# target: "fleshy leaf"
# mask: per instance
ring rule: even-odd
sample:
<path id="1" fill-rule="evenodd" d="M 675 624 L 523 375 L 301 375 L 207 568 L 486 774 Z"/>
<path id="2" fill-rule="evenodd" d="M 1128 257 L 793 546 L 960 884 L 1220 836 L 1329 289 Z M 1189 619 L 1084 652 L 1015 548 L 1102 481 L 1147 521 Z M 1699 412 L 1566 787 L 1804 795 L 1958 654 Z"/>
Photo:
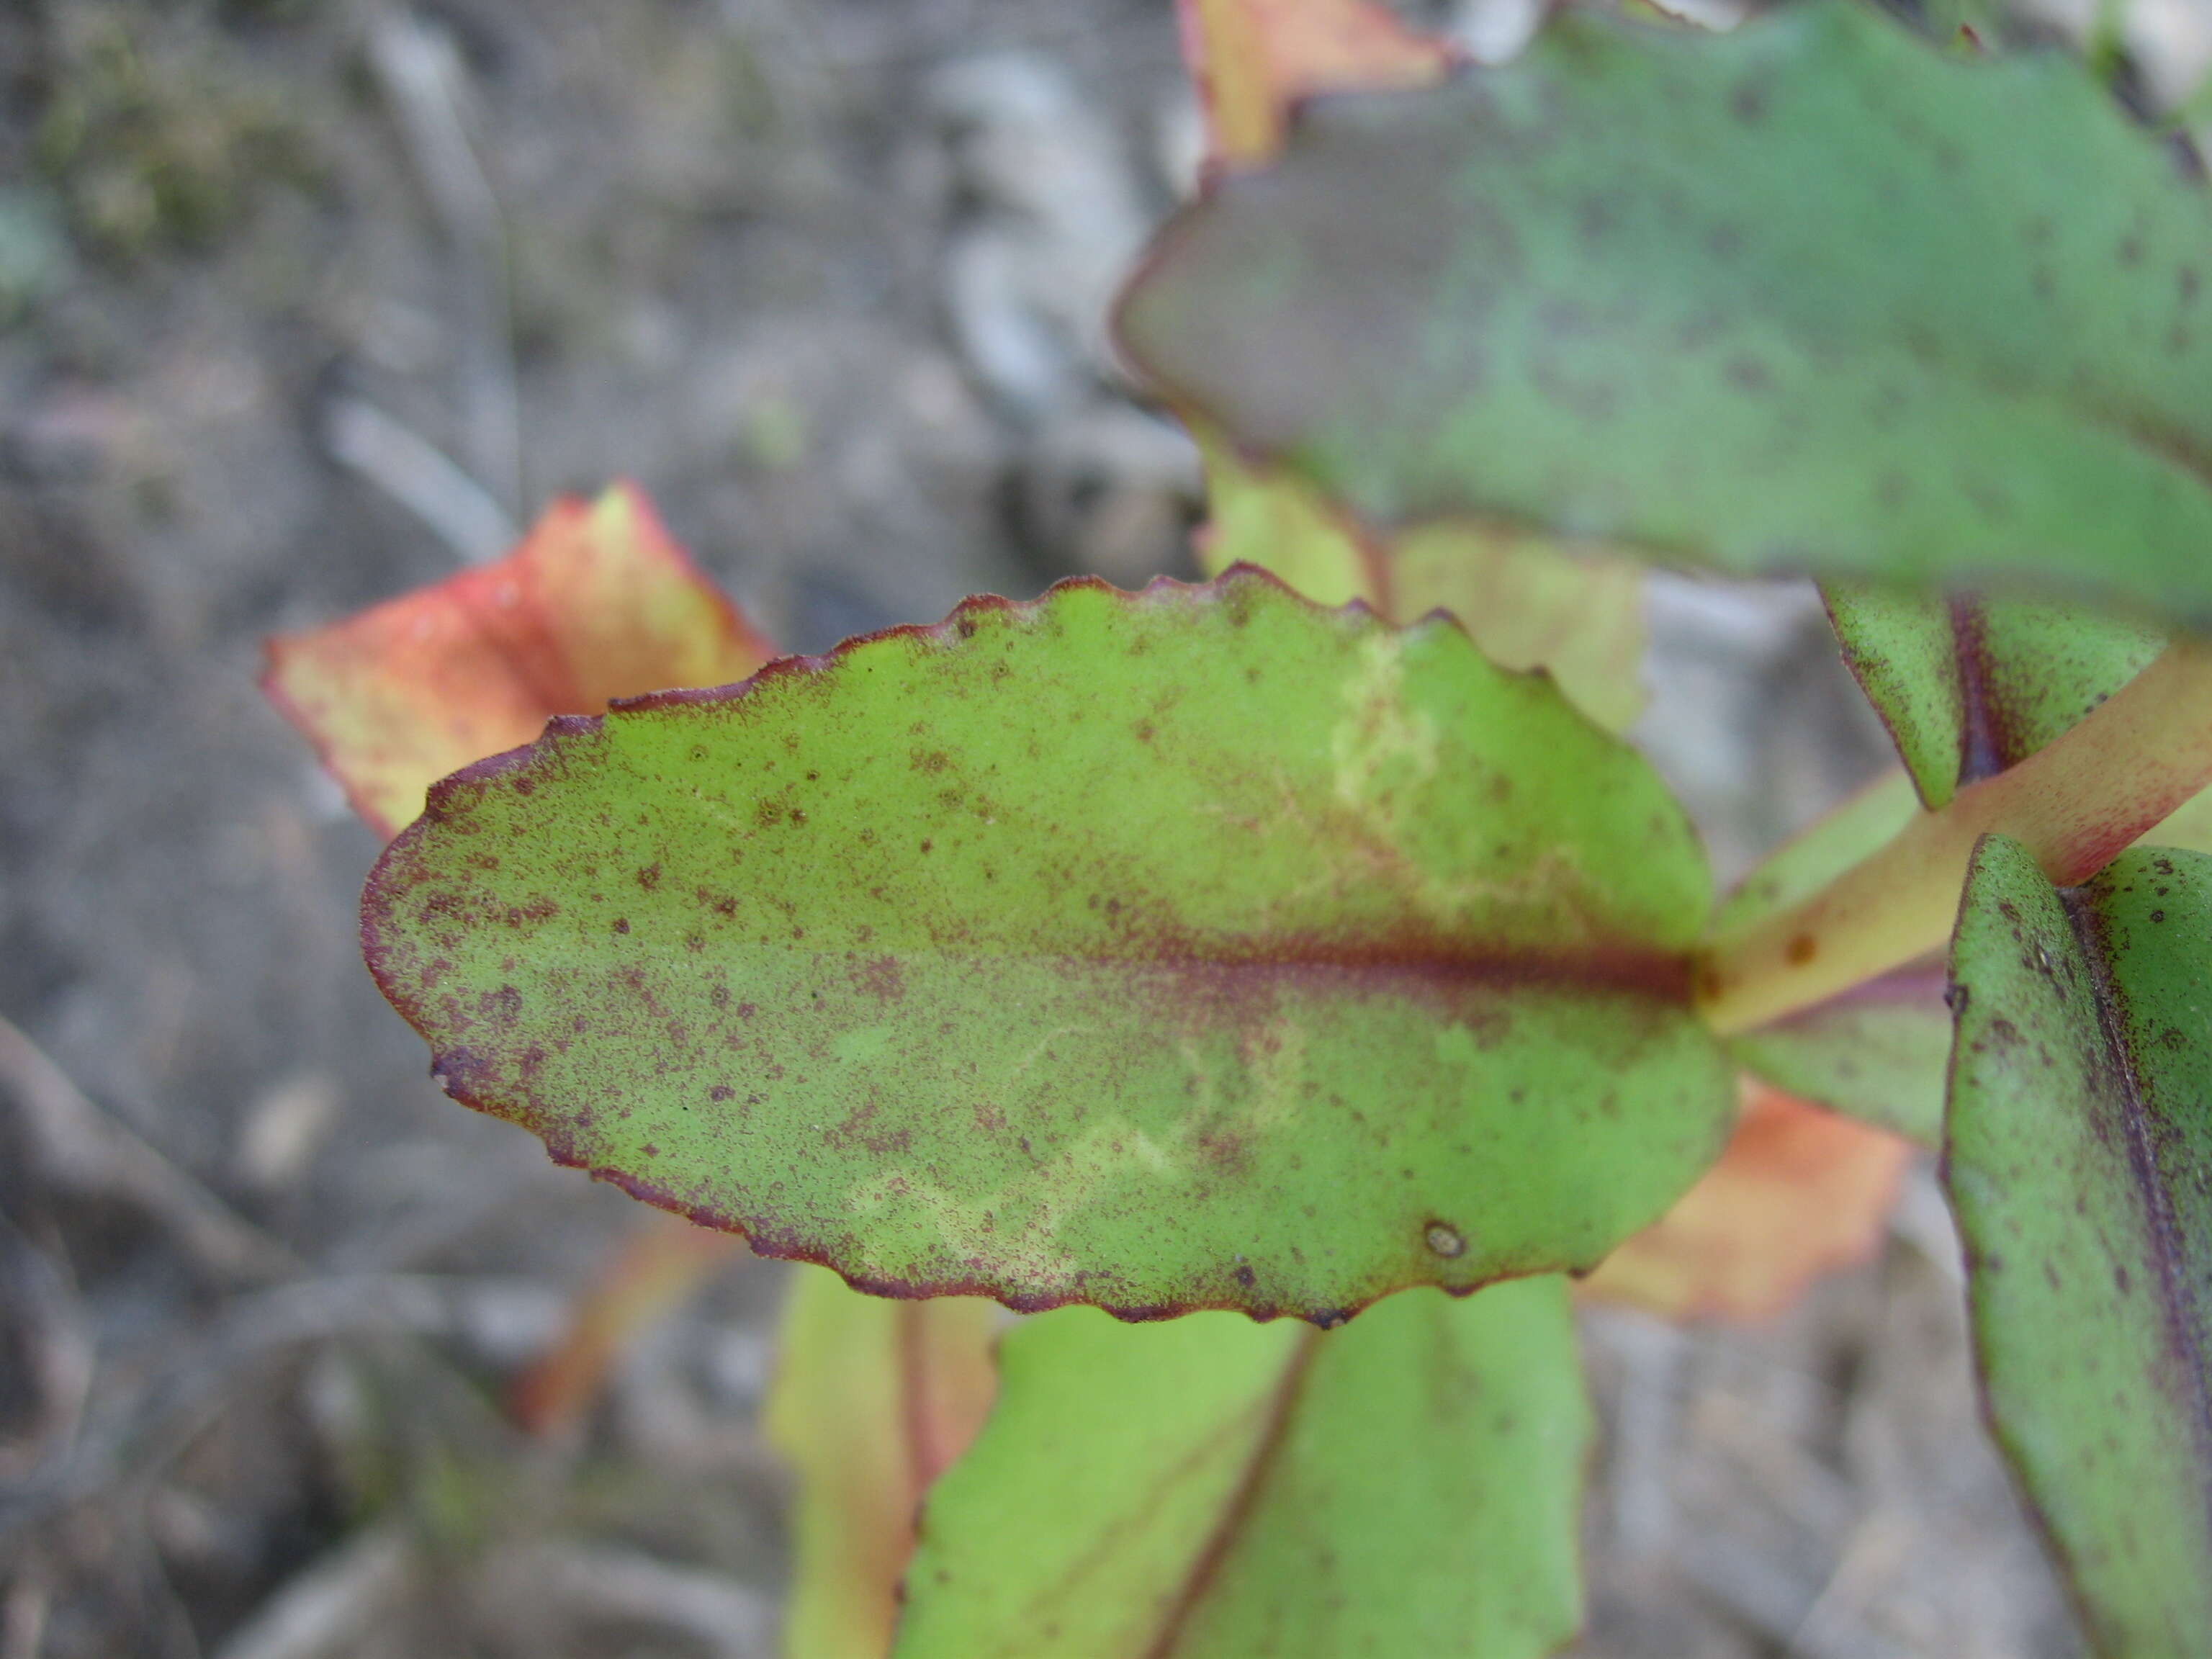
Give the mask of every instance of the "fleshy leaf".
<path id="1" fill-rule="evenodd" d="M 1465 73 L 1432 91 L 1345 95 L 1306 108 L 1277 165 L 1225 177 L 1169 228 L 1121 307 L 1127 348 L 1170 397 L 1376 526 L 1475 512 L 1740 573 L 1798 572 L 1979 589 L 2003 581 L 2109 598 L 2187 619 L 2212 617 L 2212 214 L 2163 147 L 2131 125 L 2081 64 L 2057 53 L 1961 62 L 1853 0 L 1812 0 L 1718 36 L 1566 10 L 1515 64 Z"/>
<path id="2" fill-rule="evenodd" d="M 1347 88 L 1431 85 L 1446 74 L 1457 55 L 1446 42 L 1412 32 L 1385 7 L 1368 0 L 1177 0 L 1184 54 L 1206 112 L 1210 153 L 1215 161 L 1243 165 L 1265 159 L 1279 147 L 1288 105 L 1305 95 Z"/>
<path id="3" fill-rule="evenodd" d="M 1565 1282 L 1552 1276 L 1494 1285 L 1462 1302 L 1419 1291 L 1383 1301 L 1345 1330 L 1328 1334 L 1211 1315 L 1128 1331 L 1073 1309 L 1023 1325 L 1003 1344 L 1003 1395 L 975 1449 L 930 1494 L 908 1587 L 897 1659 L 1246 1659 L 1259 1654 L 1327 1659 L 1357 1654 L 1482 1655 L 1482 1659 L 1534 1659 L 1571 1637 L 1581 1615 L 1577 1510 L 1592 1421 L 1581 1387 Z"/>
<path id="4" fill-rule="evenodd" d="M 1993 836 L 1977 851 L 1951 959 L 1959 1030 L 1947 1125 L 1946 1181 L 1966 1249 L 1972 1322 L 1992 1427 L 2073 1579 L 2095 1648 L 2115 1659 L 2178 1659 L 2201 1653 L 2212 1621 L 2212 1407 L 2208 1407 L 2208 1362 L 2212 1362 L 2212 1036 L 2207 1032 L 2208 985 L 2212 985 L 2212 858 L 2154 849 L 2129 851 L 2081 889 L 2056 890 L 2020 845 Z"/>
<path id="5" fill-rule="evenodd" d="M 1251 467 L 1222 445 L 1200 439 L 1208 482 L 1210 522 L 1197 543 L 1201 563 L 1213 574 L 1244 562 L 1267 568 L 1310 599 L 1331 605 L 1358 598 L 1384 617 L 1406 622 L 1441 608 L 1460 619 L 1491 660 L 1512 669 L 1545 668 L 1577 706 L 1608 730 L 1624 731 L 1643 710 L 1644 598 L 1637 568 L 1608 554 L 1564 549 L 1509 524 L 1463 520 L 1413 528 L 1389 540 L 1366 532 L 1330 508 L 1311 487 L 1291 474 Z"/>
<path id="6" fill-rule="evenodd" d="M 637 700 L 446 781 L 379 866 L 364 896 L 364 942 L 384 993 L 430 1042 L 448 1092 L 539 1133 L 555 1155 L 777 1254 L 825 1261 L 862 1285 L 909 1293 L 984 1292 L 1029 1309 L 1080 1299 L 1136 1316 L 1216 1306 L 1331 1321 L 1393 1289 L 1589 1266 L 1686 1188 L 1725 1137 L 1734 1090 L 1719 1046 L 1689 1012 L 1686 956 L 1708 901 L 1703 860 L 1682 813 L 1639 757 L 1573 712 L 1547 680 L 1496 669 L 1448 621 L 1392 630 L 1357 609 L 1322 612 L 1255 571 L 1198 588 L 1065 583 L 1036 603 L 971 600 L 939 628 L 902 629 L 773 667 L 738 689 Z"/>
<path id="7" fill-rule="evenodd" d="M 263 687 L 276 706 L 309 738 L 364 818 L 387 837 L 419 813 L 428 785 L 476 760 L 531 740 L 552 713 L 592 713 L 613 698 L 667 687 L 727 684 L 751 672 L 774 653 L 665 532 L 641 494 L 618 484 L 592 502 L 557 500 L 513 553 L 325 628 L 270 640 Z"/>
<path id="8" fill-rule="evenodd" d="M 1939 1144 L 1953 1028 L 1940 965 L 1913 964 L 1869 981 L 1808 1009 L 1729 1040 L 1729 1052 L 1747 1070 L 1787 1093 L 1878 1127 L 1933 1149 Z"/>
<path id="9" fill-rule="evenodd" d="M 826 1271 L 803 1267 L 792 1284 L 779 1337 L 775 1381 L 764 1410 L 763 1431 L 799 1476 L 792 1526 L 795 1571 L 784 1624 L 782 1659 L 873 1659 L 888 1652 L 897 1613 L 896 1587 L 912 1550 L 921 1496 L 976 1437 L 997 1387 L 991 1352 L 1001 1315 L 993 1304 L 972 1297 L 897 1301 L 861 1296 Z"/>
<path id="10" fill-rule="evenodd" d="M 1867 1260 L 1880 1244 L 1911 1148 L 1898 1137 L 1825 1111 L 1754 1082 L 1747 1091 L 1747 1109 L 1723 1158 L 1658 1223 L 1629 1240 L 1584 1282 L 1589 1294 L 1637 1304 L 1672 1318 L 1763 1319 L 1785 1309 L 1820 1273 Z"/>
<path id="11" fill-rule="evenodd" d="M 2048 744 L 2150 663 L 2166 642 L 2161 635 L 2131 623 L 2066 607 L 2022 600 L 1975 600 L 1856 584 L 1836 584 L 1825 593 L 1844 658 L 1892 735 L 1924 802 L 1932 810 L 1946 804 L 1960 785 L 1994 775 Z"/>

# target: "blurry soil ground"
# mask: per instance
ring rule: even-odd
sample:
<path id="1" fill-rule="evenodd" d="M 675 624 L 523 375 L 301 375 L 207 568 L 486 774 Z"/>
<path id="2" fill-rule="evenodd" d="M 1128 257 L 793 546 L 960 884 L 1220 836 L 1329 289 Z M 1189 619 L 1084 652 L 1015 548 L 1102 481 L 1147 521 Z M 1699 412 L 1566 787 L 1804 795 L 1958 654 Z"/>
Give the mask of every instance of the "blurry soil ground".
<path id="1" fill-rule="evenodd" d="M 558 1335 L 572 1299 L 641 1213 L 434 1091 L 420 1047 L 372 991 L 354 946 L 356 884 L 378 848 L 254 690 L 259 641 L 441 577 L 558 491 L 635 477 L 684 541 L 791 648 L 942 611 L 970 590 L 1030 593 L 1068 570 L 1186 574 L 1195 469 L 1178 435 L 1119 396 L 1097 341 L 1097 310 L 1137 239 L 1172 204 L 1196 145 L 1164 0 L 448 0 L 413 10 L 360 0 L 9 0 L 0 36 L 0 1657 L 765 1654 L 782 1563 L 781 1479 L 754 1431 L 782 1270 L 745 1261 L 631 1355 L 580 1443 L 532 1444 L 501 1413 L 504 1382 Z M 1591 1499 L 1592 1658 L 2059 1659 L 2076 1651 L 2063 1608 L 1977 1424 L 1963 1347 L 1955 1243 L 1923 1170 L 1881 1257 L 1765 1328 L 1681 1332 L 1619 1312 L 1588 1316 L 1588 1352 L 1607 1431 Z M 1840 676 L 1809 592 L 1735 590 L 1655 582 L 1657 703 L 1644 730 L 1731 870 L 1868 773 L 1883 751 Z M 1510 5 L 1465 21 L 1510 34 Z"/>

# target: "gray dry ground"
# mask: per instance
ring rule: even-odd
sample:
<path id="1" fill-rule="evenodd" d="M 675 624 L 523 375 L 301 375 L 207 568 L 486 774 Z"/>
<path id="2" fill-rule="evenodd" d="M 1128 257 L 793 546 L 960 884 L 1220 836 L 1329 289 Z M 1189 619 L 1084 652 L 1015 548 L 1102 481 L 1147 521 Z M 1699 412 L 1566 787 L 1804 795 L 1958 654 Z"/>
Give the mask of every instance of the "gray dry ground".
<path id="1" fill-rule="evenodd" d="M 0 19 L 0 1658 L 761 1655 L 783 1567 L 780 1481 L 754 1428 L 781 1270 L 747 1261 L 632 1355 L 581 1445 L 529 1445 L 499 1417 L 500 1383 L 558 1333 L 571 1297 L 639 1219 L 626 1200 L 550 1166 L 533 1140 L 446 1103 L 356 958 L 353 895 L 376 848 L 253 690 L 258 640 L 435 579 L 550 492 L 635 476 L 702 561 L 794 648 L 1095 567 L 1126 581 L 1185 567 L 1192 461 L 1176 435 L 1117 397 L 1097 356 L 1096 309 L 1133 241 L 1169 204 L 1194 143 L 1165 0 L 448 0 L 415 11 L 366 0 L 9 0 Z M 1680 1333 L 1628 1315 L 1591 1315 L 1587 1345 L 1607 1430 L 1590 1503 L 1594 1659 L 2057 1659 L 2075 1650 L 2053 1587 L 1974 1419 L 1949 1224 L 1923 1170 L 1882 1256 L 1765 1328 Z M 1735 867 L 1876 763 L 1807 593 L 1741 594 L 1673 580 L 1656 591 L 1662 700 L 1645 732 Z"/>

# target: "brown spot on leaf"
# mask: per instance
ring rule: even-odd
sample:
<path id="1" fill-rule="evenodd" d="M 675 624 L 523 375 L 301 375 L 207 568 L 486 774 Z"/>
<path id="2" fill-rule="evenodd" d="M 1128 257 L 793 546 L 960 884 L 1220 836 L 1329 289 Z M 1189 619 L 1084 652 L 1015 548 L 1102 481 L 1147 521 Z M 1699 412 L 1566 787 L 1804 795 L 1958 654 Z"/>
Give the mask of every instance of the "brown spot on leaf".
<path id="1" fill-rule="evenodd" d="M 884 1005 L 902 1000 L 906 994 L 902 968 L 897 958 L 890 955 L 884 955 L 862 964 L 853 972 L 857 988 Z"/>
<path id="2" fill-rule="evenodd" d="M 1729 384 L 1737 389 L 1753 395 L 1764 394 L 1772 389 L 1772 378 L 1765 364 L 1755 357 L 1746 355 L 1738 355 L 1729 359 L 1723 370 Z"/>

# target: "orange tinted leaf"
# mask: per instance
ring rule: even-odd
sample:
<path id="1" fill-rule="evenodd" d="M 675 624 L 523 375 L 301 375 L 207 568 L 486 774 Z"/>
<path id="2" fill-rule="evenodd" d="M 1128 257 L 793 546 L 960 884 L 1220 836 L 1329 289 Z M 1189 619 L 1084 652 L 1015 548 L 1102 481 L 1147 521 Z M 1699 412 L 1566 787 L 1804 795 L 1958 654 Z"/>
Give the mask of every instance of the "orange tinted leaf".
<path id="1" fill-rule="evenodd" d="M 897 1583 L 913 1549 L 921 1495 L 975 1438 L 996 1390 L 993 1351 L 1000 1310 L 988 1301 L 962 1297 L 899 1301 L 862 1296 L 829 1271 L 805 1266 L 793 1284 L 780 1336 L 776 1377 L 764 1414 L 765 1433 L 799 1476 L 791 1528 L 796 1560 L 784 1634 L 783 1659 L 868 1659 L 887 1653 L 897 1611 Z"/>
<path id="2" fill-rule="evenodd" d="M 420 813 L 428 784 L 475 761 L 530 741 L 552 714 L 595 712 L 611 699 L 674 687 L 718 685 L 744 678 L 774 653 L 668 536 L 644 497 L 631 486 L 615 485 L 590 504 L 568 497 L 555 502 L 513 553 L 322 629 L 271 639 L 262 685 L 276 706 L 309 738 L 362 816 L 387 837 Z"/>
<path id="3" fill-rule="evenodd" d="M 1656 1224 L 1629 1240 L 1584 1282 L 1592 1295 L 1643 1306 L 1671 1317 L 1762 1318 L 1784 1310 L 1819 1273 L 1868 1258 L 1877 1246 L 1911 1151 L 1909 1143 L 1881 1129 L 1824 1111 L 1747 1078 L 1746 1109 L 1721 1160 Z"/>
<path id="4" fill-rule="evenodd" d="M 1383 7 L 1366 0 L 1178 0 L 1184 58 L 1206 108 L 1211 158 L 1233 165 L 1247 165 L 1269 158 L 1280 144 L 1287 107 L 1296 99 L 1322 92 L 1427 85 L 1442 77 L 1457 57 L 1449 44 L 1409 30 Z"/>

